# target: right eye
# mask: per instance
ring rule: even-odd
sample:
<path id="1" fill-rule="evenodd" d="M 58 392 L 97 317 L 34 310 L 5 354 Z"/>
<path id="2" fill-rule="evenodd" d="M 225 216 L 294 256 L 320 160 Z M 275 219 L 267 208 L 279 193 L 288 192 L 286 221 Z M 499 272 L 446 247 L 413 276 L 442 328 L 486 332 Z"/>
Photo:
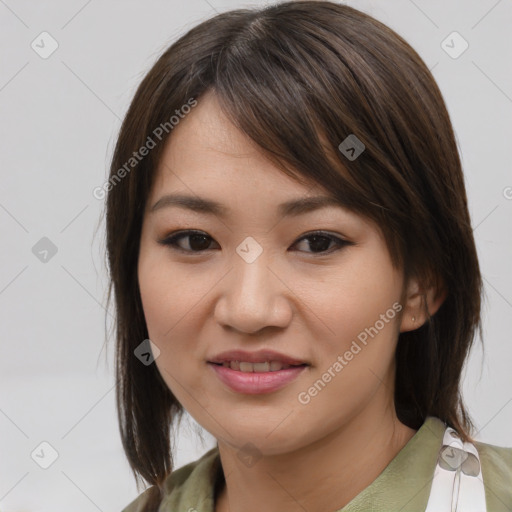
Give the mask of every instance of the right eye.
<path id="1" fill-rule="evenodd" d="M 189 230 L 175 233 L 158 242 L 163 245 L 168 246 L 173 250 L 189 253 L 199 253 L 209 249 L 208 247 L 213 239 L 205 233 L 200 231 L 193 231 Z M 188 248 L 180 246 L 179 242 L 184 239 L 189 239 L 188 244 Z"/>

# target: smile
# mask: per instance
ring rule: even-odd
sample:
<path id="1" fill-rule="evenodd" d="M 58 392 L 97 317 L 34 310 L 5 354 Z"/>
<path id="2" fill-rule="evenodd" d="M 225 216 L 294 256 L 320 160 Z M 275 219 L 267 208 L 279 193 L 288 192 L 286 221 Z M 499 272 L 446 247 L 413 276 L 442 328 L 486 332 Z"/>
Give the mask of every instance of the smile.
<path id="1" fill-rule="evenodd" d="M 247 362 L 232 361 L 220 364 L 212 363 L 208 363 L 208 365 L 219 379 L 232 390 L 244 394 L 255 394 L 270 393 L 278 390 L 285 386 L 297 378 L 309 366 L 306 364 L 293 366 L 278 362 L 249 363 Z M 273 367 L 271 363 L 275 363 Z"/>
<path id="2" fill-rule="evenodd" d="M 292 365 L 284 363 L 280 361 L 269 361 L 257 363 L 253 363 L 249 362 L 232 360 L 234 361 L 226 361 L 222 363 L 222 366 L 238 371 L 250 373 L 251 372 L 272 372 L 293 367 L 300 366 L 305 366 L 303 365 Z"/>

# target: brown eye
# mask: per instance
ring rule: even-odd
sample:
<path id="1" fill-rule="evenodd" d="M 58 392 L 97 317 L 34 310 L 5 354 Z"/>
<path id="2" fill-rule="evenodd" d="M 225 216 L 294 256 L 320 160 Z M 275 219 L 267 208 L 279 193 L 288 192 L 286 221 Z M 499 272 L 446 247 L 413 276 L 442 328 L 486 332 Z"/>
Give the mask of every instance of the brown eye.
<path id="1" fill-rule="evenodd" d="M 208 249 L 213 239 L 205 233 L 197 231 L 183 231 L 159 241 L 160 244 L 172 247 L 171 248 L 186 252 L 202 252 Z M 179 242 L 184 239 L 189 239 L 188 243 L 186 243 L 184 248 Z"/>
<path id="2" fill-rule="evenodd" d="M 330 253 L 346 245 L 351 245 L 351 243 L 336 236 L 324 233 L 325 232 L 316 232 L 303 237 L 296 242 L 296 244 L 305 240 L 309 240 L 308 245 L 311 250 L 305 252 L 311 252 L 314 254 L 329 252 Z"/>

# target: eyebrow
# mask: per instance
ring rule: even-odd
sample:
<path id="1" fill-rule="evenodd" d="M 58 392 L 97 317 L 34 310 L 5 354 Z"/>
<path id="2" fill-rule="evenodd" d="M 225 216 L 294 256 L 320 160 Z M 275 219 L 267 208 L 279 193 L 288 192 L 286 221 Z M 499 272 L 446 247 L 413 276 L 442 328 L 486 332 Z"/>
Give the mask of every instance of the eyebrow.
<path id="1" fill-rule="evenodd" d="M 210 199 L 194 196 L 179 194 L 169 194 L 159 198 L 151 208 L 150 212 L 154 212 L 163 208 L 172 207 L 178 207 L 194 211 L 200 213 L 213 215 L 225 218 L 232 212 L 229 208 L 217 202 Z M 313 196 L 311 197 L 301 198 L 288 201 L 283 203 L 278 206 L 278 214 L 282 217 L 292 216 L 292 217 L 301 215 L 331 206 L 344 207 L 335 197 L 323 196 Z"/>

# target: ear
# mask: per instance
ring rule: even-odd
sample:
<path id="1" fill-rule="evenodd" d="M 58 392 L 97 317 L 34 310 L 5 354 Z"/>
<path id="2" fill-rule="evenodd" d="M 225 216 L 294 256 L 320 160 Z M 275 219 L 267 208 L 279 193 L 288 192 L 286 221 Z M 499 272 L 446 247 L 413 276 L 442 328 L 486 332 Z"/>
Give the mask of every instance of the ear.
<path id="1" fill-rule="evenodd" d="M 400 332 L 404 332 L 416 330 L 428 320 L 426 308 L 431 316 L 435 314 L 445 300 L 447 293 L 444 285 L 441 289 L 433 285 L 426 287 L 421 286 L 417 278 L 411 277 L 407 286 L 402 301 L 403 307 L 400 328 Z"/>

